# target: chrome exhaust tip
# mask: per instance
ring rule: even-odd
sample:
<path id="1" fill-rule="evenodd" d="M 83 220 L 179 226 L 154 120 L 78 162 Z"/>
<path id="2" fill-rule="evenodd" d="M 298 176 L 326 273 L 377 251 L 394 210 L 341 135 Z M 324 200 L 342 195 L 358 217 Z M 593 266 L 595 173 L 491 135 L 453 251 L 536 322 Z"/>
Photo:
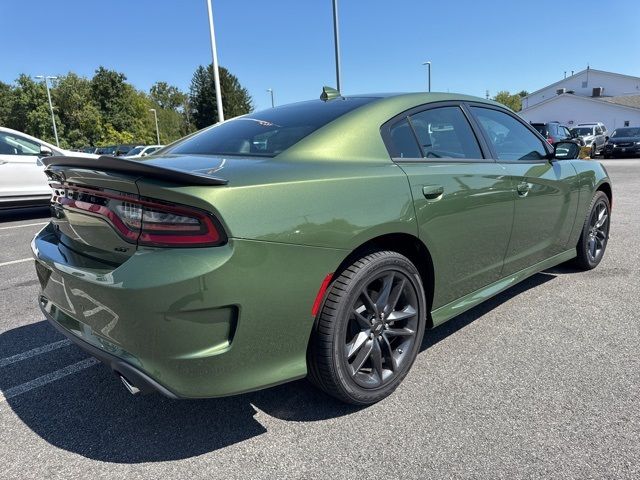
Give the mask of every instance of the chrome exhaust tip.
<path id="1" fill-rule="evenodd" d="M 119 376 L 121 381 L 129 393 L 133 395 L 136 395 L 140 393 L 140 389 L 131 384 L 124 376 L 120 375 Z"/>

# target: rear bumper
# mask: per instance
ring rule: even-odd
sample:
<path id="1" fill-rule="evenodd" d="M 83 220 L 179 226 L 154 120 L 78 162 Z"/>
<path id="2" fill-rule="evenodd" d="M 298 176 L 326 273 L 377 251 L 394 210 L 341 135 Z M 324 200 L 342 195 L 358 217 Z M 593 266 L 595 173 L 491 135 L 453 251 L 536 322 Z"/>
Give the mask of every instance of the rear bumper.
<path id="1" fill-rule="evenodd" d="M 609 155 L 617 157 L 630 156 L 640 156 L 640 145 L 632 145 L 634 146 L 622 147 L 604 147 L 603 152 L 605 155 Z"/>
<path id="2" fill-rule="evenodd" d="M 138 388 L 141 393 L 149 393 L 158 392 L 169 398 L 176 399 L 181 398 L 150 377 L 144 372 L 137 368 L 131 365 L 115 355 L 108 353 L 105 349 L 98 348 L 85 341 L 65 328 L 55 320 L 52 311 L 55 307 L 42 296 L 39 301 L 41 310 L 51 325 L 80 348 L 110 368 L 116 375 L 125 377 L 129 383 Z"/>
<path id="3" fill-rule="evenodd" d="M 32 247 L 41 288 L 40 301 L 47 318 L 68 337 L 109 366 L 139 388 L 155 390 L 174 398 L 198 398 L 224 396 L 262 388 L 306 376 L 306 349 L 314 319 L 311 310 L 318 289 L 325 276 L 339 265 L 345 255 L 343 250 L 235 239 L 220 247 L 168 249 L 139 249 L 119 266 L 108 265 L 69 250 L 60 243 L 53 226 L 47 225 L 33 240 Z"/>

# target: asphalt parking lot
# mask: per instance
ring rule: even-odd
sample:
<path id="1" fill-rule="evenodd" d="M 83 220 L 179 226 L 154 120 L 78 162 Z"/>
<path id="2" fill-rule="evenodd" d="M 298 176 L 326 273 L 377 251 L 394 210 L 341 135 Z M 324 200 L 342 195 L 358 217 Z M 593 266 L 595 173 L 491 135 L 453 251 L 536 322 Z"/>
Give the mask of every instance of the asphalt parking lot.
<path id="1" fill-rule="evenodd" d="M 38 286 L 28 243 L 46 220 L 47 210 L 1 214 L 0 233 L 0 479 L 57 478 L 366 478 L 533 478 L 610 479 L 640 478 L 640 250 L 637 246 L 640 235 L 640 159 L 604 161 L 615 185 L 611 237 L 605 259 L 596 270 L 581 274 L 562 266 L 540 274 L 425 335 L 422 351 L 409 375 L 394 395 L 372 407 L 361 409 L 342 405 L 300 381 L 267 390 L 229 398 L 200 401 L 172 401 L 156 396 L 132 397 L 106 368 L 95 363 L 45 322 L 36 304 Z"/>

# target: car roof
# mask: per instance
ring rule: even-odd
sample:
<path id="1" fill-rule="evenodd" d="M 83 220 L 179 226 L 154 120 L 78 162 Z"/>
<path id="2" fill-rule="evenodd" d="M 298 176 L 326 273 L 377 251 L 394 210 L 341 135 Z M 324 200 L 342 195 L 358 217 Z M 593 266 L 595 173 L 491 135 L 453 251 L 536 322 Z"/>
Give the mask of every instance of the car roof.
<path id="1" fill-rule="evenodd" d="M 367 97 L 373 99 L 331 121 L 297 142 L 277 155 L 281 160 L 306 158 L 310 160 L 324 158 L 340 151 L 340 158 L 367 161 L 374 159 L 388 160 L 388 152 L 380 135 L 380 127 L 393 118 L 416 108 L 444 102 L 470 102 L 498 107 L 505 110 L 510 110 L 503 105 L 491 100 L 463 94 L 438 92 L 417 92 L 415 93 L 381 93 L 343 96 L 328 100 L 326 102 L 340 101 L 339 98 L 348 99 L 352 97 Z M 359 135 L 344 135 L 345 131 L 357 131 Z M 319 99 L 307 102 L 324 102 Z M 329 150 L 326 145 L 332 145 Z"/>
<path id="2" fill-rule="evenodd" d="M 5 127 L 0 127 L 0 131 L 7 132 L 5 133 L 10 133 L 25 137 L 26 138 L 42 145 L 46 146 L 50 148 L 55 152 L 61 152 L 61 153 L 65 150 L 59 147 L 58 147 L 38 138 L 25 133 L 20 131 Z"/>

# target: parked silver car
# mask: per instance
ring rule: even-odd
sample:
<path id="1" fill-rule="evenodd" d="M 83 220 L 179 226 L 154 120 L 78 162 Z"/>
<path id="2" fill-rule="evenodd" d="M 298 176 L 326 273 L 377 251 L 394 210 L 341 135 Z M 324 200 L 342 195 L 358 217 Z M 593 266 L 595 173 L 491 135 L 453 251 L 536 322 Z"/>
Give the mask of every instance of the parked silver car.
<path id="1" fill-rule="evenodd" d="M 606 136 L 607 130 L 605 125 L 600 122 L 596 122 L 592 123 L 581 123 L 571 129 L 572 136 L 581 140 L 581 144 L 591 148 L 591 156 L 592 158 L 599 154 L 603 151 L 606 140 Z"/>

